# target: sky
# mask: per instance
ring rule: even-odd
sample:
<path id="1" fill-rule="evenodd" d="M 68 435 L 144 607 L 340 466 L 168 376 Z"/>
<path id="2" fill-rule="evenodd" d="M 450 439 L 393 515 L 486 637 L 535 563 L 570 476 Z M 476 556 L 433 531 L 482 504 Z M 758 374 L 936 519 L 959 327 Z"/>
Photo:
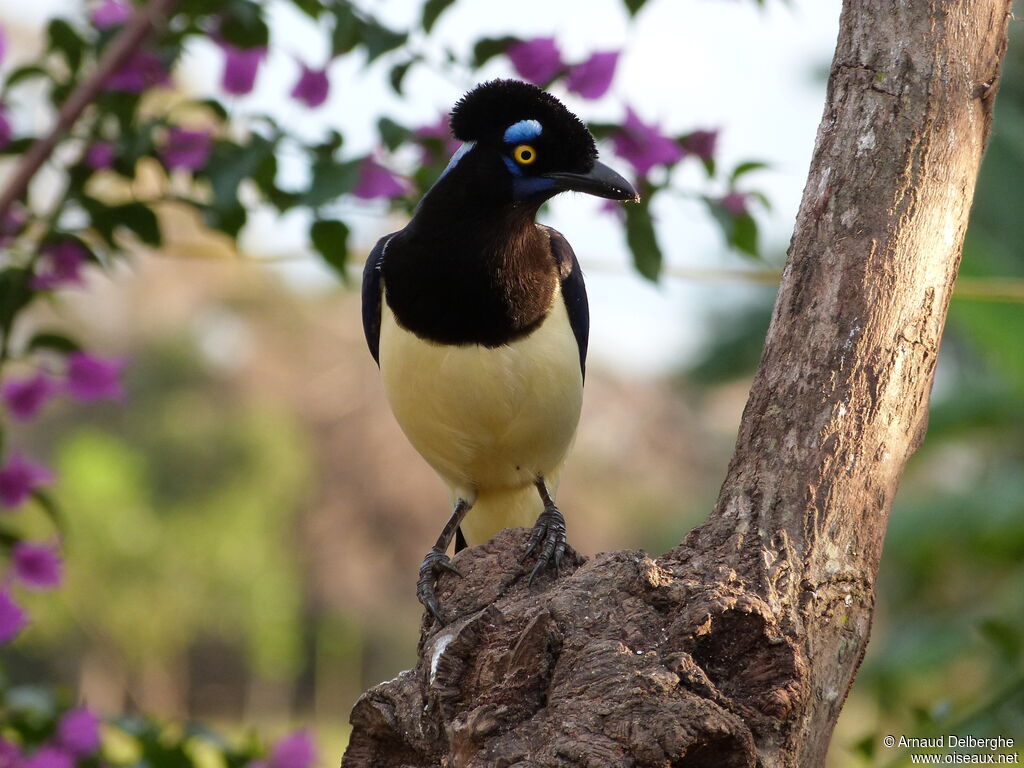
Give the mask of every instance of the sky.
<path id="1" fill-rule="evenodd" d="M 430 40 L 413 41 L 435 59 L 444 45 L 464 51 L 483 35 L 555 36 L 567 60 L 579 59 L 596 50 L 624 50 L 611 92 L 596 103 L 566 97 L 568 106 L 591 120 L 621 121 L 625 103 L 674 134 L 701 128 L 720 128 L 719 162 L 729 166 L 749 158 L 770 163 L 770 170 L 749 177 L 751 186 L 768 194 L 774 210 L 757 214 L 767 252 L 778 258 L 785 249 L 797 209 L 824 100 L 823 72 L 831 58 L 838 28 L 840 0 L 767 0 L 764 8 L 749 0 L 650 0 L 631 24 L 620 0 L 519 0 L 504 5 L 478 0 L 459 0 L 439 21 Z M 591 364 L 609 367 L 624 375 L 646 376 L 670 371 L 700 348 L 712 311 L 723 312 L 765 290 L 739 284 L 669 278 L 654 286 L 631 271 L 622 229 L 590 197 L 575 195 L 556 199 L 542 215 L 542 221 L 560 230 L 574 246 L 586 273 L 591 306 Z M 410 126 L 434 122 L 475 80 L 418 68 L 407 78 L 405 99 L 395 96 L 386 84 L 388 57 L 366 70 L 358 56 L 343 57 L 331 64 L 332 93 L 319 110 L 303 110 L 288 98 L 301 61 L 320 66 L 328 59 L 327 36 L 286 3 L 268 3 L 273 48 L 253 93 L 234 104 L 243 113 L 269 112 L 306 137 L 316 137 L 332 126 L 342 131 L 354 156 L 374 149 L 376 117 L 387 115 Z M 700 202 L 676 196 L 655 207 L 659 235 L 668 264 L 677 267 L 743 267 L 751 263 L 725 249 L 721 235 Z M 243 247 L 258 257 L 274 257 L 284 279 L 305 290 L 325 290 L 335 280 L 307 249 L 308 220 L 298 214 L 280 218 L 268 212 L 256 217 L 243 235 Z M 200 94 L 218 92 L 220 53 L 212 44 L 196 46 L 184 59 L 179 83 Z M 378 237 L 400 225 L 372 203 L 351 205 L 356 255 L 369 251 Z M 79 11 L 81 4 L 67 0 L 0 4 L 0 22 L 40 27 L 50 15 Z M 406 26 L 418 17 L 421 0 L 368 0 L 359 4 L 393 27 Z M 481 72 L 481 79 L 513 74 L 501 57 Z M 301 183 L 306 170 L 296 164 L 282 163 L 283 181 Z M 682 190 L 699 191 L 696 166 L 678 177 Z M 623 162 L 606 152 L 604 160 L 624 171 Z"/>

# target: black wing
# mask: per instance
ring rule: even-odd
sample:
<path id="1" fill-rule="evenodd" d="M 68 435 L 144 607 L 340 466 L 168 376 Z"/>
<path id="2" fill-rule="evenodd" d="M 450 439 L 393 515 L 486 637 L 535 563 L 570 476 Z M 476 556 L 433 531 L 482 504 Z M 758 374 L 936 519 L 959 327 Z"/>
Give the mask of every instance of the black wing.
<path id="1" fill-rule="evenodd" d="M 549 227 L 545 227 L 549 235 L 552 252 L 558 266 L 561 277 L 561 292 L 579 351 L 581 373 L 585 376 L 585 370 L 589 333 L 589 305 L 582 271 L 573 249 L 561 233 Z"/>
<path id="2" fill-rule="evenodd" d="M 380 239 L 369 255 L 364 267 L 361 296 L 362 300 L 362 316 L 364 332 L 369 350 L 375 361 L 379 363 L 379 343 L 381 320 L 382 282 L 382 273 L 384 257 L 388 242 L 395 232 Z"/>

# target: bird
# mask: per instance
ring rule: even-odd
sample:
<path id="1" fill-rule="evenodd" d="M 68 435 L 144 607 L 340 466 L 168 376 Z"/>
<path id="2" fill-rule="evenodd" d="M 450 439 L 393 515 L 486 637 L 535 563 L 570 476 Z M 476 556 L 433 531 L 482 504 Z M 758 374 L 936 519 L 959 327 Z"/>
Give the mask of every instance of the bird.
<path id="1" fill-rule="evenodd" d="M 416 597 L 442 627 L 446 622 L 436 595 L 436 580 L 445 570 L 459 574 L 446 553 L 454 538 L 456 552 L 471 543 L 482 543 L 504 528 L 534 525 L 522 562 L 537 554 L 530 582 L 548 565 L 558 569 L 567 545 L 565 519 L 555 502 L 559 476 L 579 423 L 589 335 L 589 309 L 583 274 L 574 251 L 561 233 L 535 220 L 542 203 L 568 190 L 617 201 L 637 201 L 637 193 L 626 179 L 598 160 L 595 141 L 585 124 L 556 97 L 530 83 L 500 78 L 476 86 L 455 103 L 449 118 L 451 133 L 462 143 L 442 173 L 417 204 L 406 227 L 380 238 L 365 263 L 362 286 L 362 316 L 367 345 L 380 370 L 386 399 L 406 438 L 449 487 L 452 515 L 420 567 Z"/>

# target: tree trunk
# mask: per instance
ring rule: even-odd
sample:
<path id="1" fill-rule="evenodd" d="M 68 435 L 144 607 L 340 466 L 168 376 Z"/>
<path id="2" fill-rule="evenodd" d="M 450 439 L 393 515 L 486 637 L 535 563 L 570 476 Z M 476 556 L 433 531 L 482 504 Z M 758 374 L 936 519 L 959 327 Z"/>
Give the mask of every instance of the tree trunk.
<path id="1" fill-rule="evenodd" d="M 713 515 L 657 561 L 637 551 L 602 554 L 589 561 L 573 556 L 567 573 L 528 587 L 516 558 L 527 540 L 524 530 L 510 531 L 455 558 L 464 578 L 444 576 L 439 587 L 449 626 L 424 625 L 417 667 L 365 693 L 354 708 L 345 768 L 404 766 L 676 766 L 821 766 L 830 736 L 867 644 L 874 602 L 874 586 L 891 502 L 904 466 L 924 435 L 930 387 L 1005 48 L 1011 0 L 847 0 L 812 163 L 760 368 L 755 378 L 729 470 Z"/>

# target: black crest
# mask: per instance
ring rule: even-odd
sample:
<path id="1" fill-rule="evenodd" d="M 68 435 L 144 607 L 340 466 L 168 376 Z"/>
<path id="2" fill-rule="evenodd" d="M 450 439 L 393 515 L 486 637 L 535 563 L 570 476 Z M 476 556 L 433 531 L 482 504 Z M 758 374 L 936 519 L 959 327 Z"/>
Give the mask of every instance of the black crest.
<path id="1" fill-rule="evenodd" d="M 461 98 L 452 110 L 450 124 L 454 137 L 465 142 L 473 141 L 490 144 L 500 143 L 506 128 L 520 120 L 537 120 L 543 127 L 545 138 L 558 146 L 564 167 L 586 171 L 591 169 L 597 157 L 597 150 L 592 136 L 583 122 L 552 95 L 529 83 L 508 79 L 496 79 L 478 86 Z"/>

